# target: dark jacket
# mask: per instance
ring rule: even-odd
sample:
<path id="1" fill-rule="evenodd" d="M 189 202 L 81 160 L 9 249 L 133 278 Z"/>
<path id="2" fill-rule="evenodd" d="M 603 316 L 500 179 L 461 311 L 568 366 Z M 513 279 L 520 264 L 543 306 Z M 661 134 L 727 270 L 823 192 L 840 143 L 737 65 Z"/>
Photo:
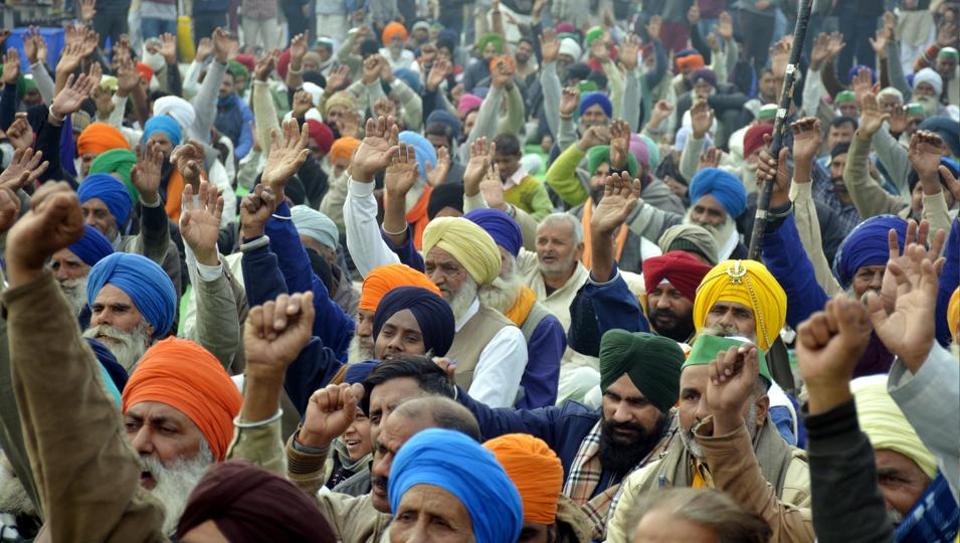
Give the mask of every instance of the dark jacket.
<path id="1" fill-rule="evenodd" d="M 253 136 L 251 126 L 254 121 L 254 117 L 249 107 L 235 93 L 218 100 L 217 107 L 217 113 L 214 124 L 218 131 L 229 138 L 234 146 L 235 159 L 240 160 L 248 154 L 253 144 Z"/>

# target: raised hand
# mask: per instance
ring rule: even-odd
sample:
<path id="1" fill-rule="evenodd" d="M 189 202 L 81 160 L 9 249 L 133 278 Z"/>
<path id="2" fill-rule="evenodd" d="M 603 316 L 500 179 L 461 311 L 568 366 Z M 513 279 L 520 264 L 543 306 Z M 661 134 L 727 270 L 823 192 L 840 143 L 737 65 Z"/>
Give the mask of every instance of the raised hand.
<path id="1" fill-rule="evenodd" d="M 891 115 L 881 110 L 878 104 L 874 93 L 870 91 L 866 91 L 863 95 L 860 101 L 861 111 L 859 128 L 868 136 L 873 136 L 882 126 L 883 122 L 889 119 Z"/>
<path id="2" fill-rule="evenodd" d="M 351 109 L 340 116 L 337 120 L 336 124 L 341 137 L 347 136 L 356 138 L 360 138 L 360 124 L 361 118 L 359 113 L 355 110 Z"/>
<path id="3" fill-rule="evenodd" d="M 829 35 L 827 46 L 828 59 L 837 58 L 846 46 L 842 34 L 838 32 L 834 32 Z"/>
<path id="4" fill-rule="evenodd" d="M 921 181 L 927 180 L 935 187 L 939 187 L 939 171 L 940 161 L 945 144 L 939 135 L 929 131 L 919 130 L 912 135 L 908 151 L 908 158 L 913 168 L 919 175 Z"/>
<path id="5" fill-rule="evenodd" d="M 263 235 L 266 223 L 274 212 L 277 204 L 277 197 L 270 188 L 261 183 L 256 185 L 252 191 L 243 197 L 240 204 L 241 226 L 242 235 L 244 239 L 252 239 Z"/>
<path id="6" fill-rule="evenodd" d="M 505 57 L 502 57 L 497 60 L 494 71 L 491 75 L 491 85 L 497 88 L 502 88 L 506 87 L 512 82 L 516 69 L 512 61 L 507 61 Z"/>
<path id="7" fill-rule="evenodd" d="M 659 127 L 661 123 L 671 115 L 674 109 L 673 104 L 665 100 L 660 100 L 655 105 L 648 125 L 654 128 Z"/>
<path id="8" fill-rule="evenodd" d="M 620 45 L 619 60 L 624 69 L 628 71 L 634 70 L 637 66 L 639 61 L 640 39 L 636 34 L 628 34 Z"/>
<path id="9" fill-rule="evenodd" d="M 315 314 L 312 291 L 303 293 L 281 294 L 274 300 L 268 301 L 262 305 L 251 308 L 244 325 L 244 349 L 246 365 L 245 372 L 248 379 L 266 379 L 282 383 L 287 368 L 299 355 L 305 345 L 310 341 Z"/>
<path id="10" fill-rule="evenodd" d="M 573 116 L 579 106 L 580 98 L 580 90 L 576 87 L 565 87 L 562 91 L 561 99 L 559 109 L 560 116 L 566 118 Z"/>
<path id="11" fill-rule="evenodd" d="M 308 44 L 309 32 L 305 32 L 295 36 L 291 41 L 290 45 L 291 61 L 291 65 L 295 60 L 297 66 L 299 66 L 308 49 Z"/>
<path id="12" fill-rule="evenodd" d="M 358 403 L 363 397 L 363 387 L 358 383 L 352 385 L 345 383 L 337 385 L 330 385 L 317 391 L 310 397 L 303 423 L 296 439 L 300 443 L 306 446 L 317 448 L 327 448 L 334 439 L 343 434 L 355 419 Z"/>
<path id="13" fill-rule="evenodd" d="M 128 96 L 140 83 L 142 79 L 139 73 L 136 71 L 134 62 L 130 59 L 117 61 L 117 66 L 115 71 L 118 82 L 118 86 L 117 95 L 121 97 Z"/>
<path id="14" fill-rule="evenodd" d="M 555 32 L 551 29 L 545 29 L 540 37 L 540 44 L 542 61 L 544 65 L 555 62 L 559 53 L 560 45 L 560 41 Z"/>
<path id="15" fill-rule="evenodd" d="M 605 63 L 609 61 L 609 49 L 604 38 L 595 39 L 591 44 L 590 51 L 591 56 L 601 63 Z"/>
<path id="16" fill-rule="evenodd" d="M 19 55 L 16 49 L 11 48 L 7 50 L 4 58 L 2 74 L 2 82 L 6 85 L 16 85 L 20 72 L 20 62 Z"/>
<path id="17" fill-rule="evenodd" d="M 425 165 L 427 181 L 430 186 L 436 186 L 444 183 L 451 167 L 451 161 L 449 153 L 445 147 L 441 147 L 437 152 L 437 161 L 435 167 L 428 162 Z"/>
<path id="18" fill-rule="evenodd" d="M 604 126 L 596 125 L 590 127 L 584 132 L 579 141 L 578 145 L 581 151 L 585 152 L 591 148 L 598 145 L 604 145 L 609 144 L 611 136 L 609 128 Z"/>
<path id="19" fill-rule="evenodd" d="M 390 164 L 386 169 L 384 179 L 384 188 L 391 199 L 398 198 L 404 198 L 416 183 L 419 177 L 418 165 L 415 154 L 414 146 L 402 144 L 398 146 L 397 152 Z"/>
<path id="20" fill-rule="evenodd" d="M 50 108 L 50 112 L 62 121 L 66 116 L 71 115 L 80 109 L 83 103 L 97 86 L 100 81 L 82 73 L 79 77 L 69 76 L 65 85 L 56 95 Z"/>
<path id="21" fill-rule="evenodd" d="M 622 225 L 638 203 L 640 191 L 640 180 L 631 180 L 629 174 L 622 172 L 607 177 L 604 186 L 604 192 L 602 198 L 593 211 L 590 227 L 596 239 L 602 239 L 598 236 L 610 236 Z"/>
<path id="22" fill-rule="evenodd" d="M 0 233 L 6 233 L 15 223 L 19 215 L 21 203 L 14 191 L 9 188 L 0 186 Z"/>
<path id="23" fill-rule="evenodd" d="M 449 75 L 451 68 L 450 62 L 444 58 L 438 58 L 432 65 L 427 78 L 426 83 L 427 90 L 431 91 L 435 91 Z"/>
<path id="24" fill-rule="evenodd" d="M 712 127 L 714 120 L 714 112 L 705 100 L 699 100 L 690 108 L 692 134 L 695 139 L 703 139 Z"/>
<path id="25" fill-rule="evenodd" d="M 17 115 L 14 121 L 7 130 L 6 134 L 9 141 L 13 146 L 15 150 L 19 150 L 26 149 L 33 146 L 35 137 L 34 131 L 27 120 L 25 112 Z"/>
<path id="26" fill-rule="evenodd" d="M 279 51 L 274 51 L 272 52 L 266 53 L 257 59 L 254 72 L 255 79 L 259 81 L 266 82 L 273 71 L 277 60 L 279 56 Z"/>
<path id="27" fill-rule="evenodd" d="M 909 122 L 905 106 L 896 106 L 890 113 L 890 117 L 888 121 L 890 134 L 896 138 L 907 130 Z"/>
<path id="28" fill-rule="evenodd" d="M 7 235 L 5 260 L 10 289 L 30 282 L 42 275 L 46 260 L 55 252 L 70 245 L 82 237 L 84 230 L 84 223 L 79 201 L 75 192 L 64 182 L 51 182 L 43 185 L 34 193 L 31 203 L 32 210 L 15 223 Z"/>
<path id="29" fill-rule="evenodd" d="M 367 120 L 365 135 L 350 164 L 351 178 L 356 181 L 367 183 L 372 182 L 375 174 L 384 169 L 391 163 L 393 156 L 397 153 L 399 128 L 393 118 L 380 117 L 376 119 L 372 118 Z"/>
<path id="30" fill-rule="evenodd" d="M 798 328 L 796 352 L 800 374 L 807 387 L 809 396 L 808 407 L 811 414 L 823 413 L 851 399 L 849 385 L 856 365 L 869 343 L 872 328 L 866 312 L 861 302 L 843 295 L 839 295 L 828 302 L 823 311 L 816 312 Z"/>
<path id="31" fill-rule="evenodd" d="M 709 365 L 709 377 L 706 390 L 706 404 L 713 417 L 713 436 L 719 436 L 729 434 L 744 425 L 743 411 L 759 378 L 759 357 L 758 350 L 754 345 L 744 344 L 719 353 L 716 359 Z"/>
<path id="32" fill-rule="evenodd" d="M 361 79 L 364 85 L 370 85 L 379 80 L 381 72 L 380 67 L 380 59 L 379 55 L 369 55 L 363 62 Z"/>
<path id="33" fill-rule="evenodd" d="M 719 149 L 711 146 L 699 159 L 698 170 L 706 168 L 716 168 L 718 167 L 723 156 L 723 152 Z"/>
<path id="34" fill-rule="evenodd" d="M 173 34 L 165 33 L 160 36 L 161 46 L 159 52 L 164 58 L 167 65 L 172 65 L 176 63 L 177 57 L 177 51 L 176 38 Z"/>
<path id="35" fill-rule="evenodd" d="M 397 111 L 396 104 L 388 97 L 382 97 L 374 103 L 373 112 L 375 116 L 396 117 L 397 115 Z"/>
<path id="36" fill-rule="evenodd" d="M 93 19 L 96 13 L 96 0 L 80 0 L 80 10 L 81 20 L 89 24 Z"/>
<path id="37" fill-rule="evenodd" d="M 48 161 L 41 162 L 43 155 L 42 151 L 34 151 L 28 147 L 15 149 L 10 165 L 0 173 L 0 188 L 6 188 L 14 191 L 36 182 L 41 175 L 46 171 L 49 165 Z M 26 123 L 25 119 L 18 118 L 16 122 L 22 121 Z"/>
<path id="38" fill-rule="evenodd" d="M 888 41 L 888 35 L 885 28 L 876 29 L 875 37 L 868 39 L 878 59 L 886 59 L 886 45 Z"/>
<path id="39" fill-rule="evenodd" d="M 896 276 L 884 273 L 879 296 L 882 303 L 888 313 L 893 312 L 899 292 L 899 283 Z M 908 223 L 907 233 L 904 240 L 904 248 L 914 244 L 924 247 L 928 247 L 929 223 L 922 221 L 919 225 L 911 219 Z M 892 263 L 900 269 L 906 269 L 910 264 L 911 257 L 905 253 L 901 254 L 899 241 L 894 231 L 890 231 L 888 235 L 888 269 Z M 937 263 L 945 242 L 945 233 L 942 230 L 935 232 L 925 257 L 933 262 Z"/>
<path id="40" fill-rule="evenodd" d="M 825 33 L 819 33 L 815 39 L 811 51 L 811 69 L 819 70 L 822 65 L 830 56 L 830 50 L 829 46 L 830 38 L 829 34 Z"/>
<path id="41" fill-rule="evenodd" d="M 56 72 L 63 75 L 70 74 L 76 71 L 84 57 L 82 44 L 78 43 L 74 43 L 65 46 L 62 52 L 56 68 Z"/>
<path id="42" fill-rule="evenodd" d="M 23 44 L 24 52 L 30 64 L 34 64 L 38 62 L 38 48 L 36 38 L 39 34 L 39 28 L 32 26 L 27 28 L 23 35 Z"/>
<path id="43" fill-rule="evenodd" d="M 204 37 L 199 40 L 196 50 L 195 57 L 199 63 L 203 63 L 213 52 L 213 43 L 210 37 Z"/>
<path id="44" fill-rule="evenodd" d="M 785 206 L 789 201 L 789 190 L 790 182 L 789 169 L 787 163 L 789 149 L 785 146 L 780 148 L 778 159 L 774 159 L 769 146 L 772 140 L 772 135 L 763 135 L 764 147 L 760 150 L 757 173 L 757 180 L 761 183 L 775 182 L 771 196 L 770 207 L 775 208 Z"/>
<path id="45" fill-rule="evenodd" d="M 296 119 L 290 119 L 282 124 L 283 137 L 281 141 L 275 130 L 271 132 L 271 145 L 270 152 L 261 177 L 261 182 L 270 187 L 278 197 L 282 199 L 286 182 L 296 173 L 307 159 L 310 153 L 307 144 L 309 136 L 308 128 L 305 124 L 299 128 Z"/>
<path id="46" fill-rule="evenodd" d="M 822 142 L 821 121 L 815 117 L 806 117 L 796 121 L 791 124 L 791 128 L 793 135 L 793 155 L 795 163 L 799 163 L 810 164 L 816 157 Z"/>
<path id="47" fill-rule="evenodd" d="M 116 44 L 111 45 L 111 59 L 114 64 L 120 60 L 127 60 L 131 59 L 130 45 L 128 36 L 125 34 L 121 34 Z"/>
<path id="48" fill-rule="evenodd" d="M 226 63 L 232 46 L 232 41 L 228 32 L 218 26 L 214 31 L 212 37 L 213 53 L 218 62 Z"/>
<path id="49" fill-rule="evenodd" d="M 195 194 L 199 192 L 201 170 L 205 155 L 202 147 L 196 142 L 191 141 L 177 147 L 173 152 L 170 158 L 170 162 L 175 165 L 186 184 L 192 185 Z"/>
<path id="50" fill-rule="evenodd" d="M 91 29 L 89 28 L 85 28 L 82 42 L 81 42 L 81 53 L 83 58 L 89 57 L 96 51 L 99 43 L 99 34 Z"/>
<path id="51" fill-rule="evenodd" d="M 326 92 L 331 94 L 337 91 L 341 90 L 347 86 L 347 81 L 349 80 L 350 70 L 348 66 L 340 66 L 333 69 L 327 79 L 327 83 Z"/>
<path id="52" fill-rule="evenodd" d="M 465 196 L 474 196 L 479 193 L 481 183 L 491 165 L 495 147 L 493 142 L 488 143 L 486 137 L 481 136 L 471 144 L 470 151 L 470 157 L 466 165 L 463 176 L 464 190 Z"/>
<path id="53" fill-rule="evenodd" d="M 960 182 L 946 166 L 940 164 L 939 169 L 940 176 L 947 189 L 953 196 L 955 201 L 960 201 Z"/>
<path id="54" fill-rule="evenodd" d="M 504 196 L 504 189 L 498 165 L 494 164 L 491 168 L 489 168 L 480 184 L 480 191 L 484 200 L 488 207 L 495 209 L 506 210 L 506 202 Z"/>
<path id="55" fill-rule="evenodd" d="M 161 181 L 161 172 L 164 157 L 158 143 L 154 143 L 142 144 L 137 147 L 137 161 L 131 172 L 131 181 L 139 193 L 142 201 L 153 206 L 158 200 Z"/>
<path id="56" fill-rule="evenodd" d="M 878 89 L 874 89 L 871 72 L 868 68 L 861 68 L 854 76 L 852 80 L 852 86 L 858 105 L 862 102 L 866 94 L 872 91 L 876 92 Z"/>
<path id="57" fill-rule="evenodd" d="M 192 185 L 185 185 L 183 192 L 182 211 L 180 219 L 180 230 L 185 243 L 192 249 L 199 263 L 215 267 L 219 262 L 217 243 L 224 204 L 224 200 L 215 186 L 204 181 L 200 183 L 198 197 L 195 202 L 193 197 L 194 193 Z"/>
<path id="58" fill-rule="evenodd" d="M 771 70 L 776 77 L 784 77 L 789 60 L 793 39 L 792 34 L 784 37 L 773 45 L 770 50 Z"/>
<path id="59" fill-rule="evenodd" d="M 295 93 L 292 108 L 293 117 L 300 119 L 313 107 L 312 95 L 306 91 L 300 90 Z"/>
<path id="60" fill-rule="evenodd" d="M 628 158 L 630 137 L 630 128 L 627 122 L 621 119 L 617 119 L 610 125 L 610 165 L 612 169 L 619 170 L 625 168 L 628 162 Z"/>
<path id="61" fill-rule="evenodd" d="M 715 27 L 716 34 L 726 41 L 729 41 L 733 39 L 733 20 L 731 15 L 728 12 L 724 11 L 719 14 L 717 23 Z"/>

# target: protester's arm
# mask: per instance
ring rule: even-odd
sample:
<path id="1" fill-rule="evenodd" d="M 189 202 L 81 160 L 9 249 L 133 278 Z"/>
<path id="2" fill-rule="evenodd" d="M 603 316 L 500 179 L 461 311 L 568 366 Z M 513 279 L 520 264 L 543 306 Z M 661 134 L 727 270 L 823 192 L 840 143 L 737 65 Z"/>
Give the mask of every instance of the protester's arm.
<path id="1" fill-rule="evenodd" d="M 567 346 L 566 332 L 556 317 L 551 314 L 544 317 L 534 330 L 527 344 L 527 350 L 529 358 L 521 382 L 523 389 L 524 395 L 517 407 L 534 406 L 544 406 L 556 404 L 558 391 L 559 373 L 561 360 Z"/>
<path id="2" fill-rule="evenodd" d="M 249 107 L 238 97 L 236 99 L 238 102 L 242 117 L 242 122 L 240 136 L 234 151 L 234 156 L 236 160 L 242 159 L 249 153 L 253 146 L 253 125 L 255 121 L 254 116 Z"/>
<path id="3" fill-rule="evenodd" d="M 888 69 L 887 74 L 890 86 L 894 87 L 902 93 L 905 101 L 909 101 L 912 94 L 912 90 L 906 79 L 902 65 L 900 61 L 900 45 L 898 40 L 894 39 L 888 39 L 886 46 L 887 56 L 888 60 L 887 65 Z"/>
<path id="4" fill-rule="evenodd" d="M 580 181 L 576 172 L 577 166 L 585 156 L 585 151 L 580 149 L 580 145 L 575 143 L 566 148 L 554 161 L 546 173 L 545 181 L 568 206 L 576 206 L 586 201 L 589 195 L 586 189 Z"/>
<path id="5" fill-rule="evenodd" d="M 691 181 L 699 169 L 699 163 L 706 140 L 702 137 L 698 138 L 692 134 L 687 137 L 682 153 L 679 167 L 681 175 Z"/>
<path id="6" fill-rule="evenodd" d="M 638 69 L 634 69 L 626 71 L 625 78 L 625 84 L 621 106 L 622 118 L 628 122 L 631 132 L 635 133 L 639 131 L 640 116 L 640 112 L 642 100 L 641 96 L 640 73 Z"/>
<path id="7" fill-rule="evenodd" d="M 844 89 L 843 85 L 839 80 L 836 73 L 835 58 L 827 60 L 821 73 L 821 80 L 826 91 L 830 97 L 834 97 Z"/>
<path id="8" fill-rule="evenodd" d="M 190 128 L 189 137 L 205 142 L 209 141 L 209 136 L 217 114 L 217 100 L 221 83 L 226 72 L 228 51 L 230 44 L 229 35 L 222 29 L 218 28 L 214 32 L 212 39 L 214 47 L 214 61 L 208 65 L 206 73 L 198 91 L 192 102 L 196 114 L 193 124 Z"/>
<path id="9" fill-rule="evenodd" d="M 653 89 L 659 85 L 667 73 L 668 61 L 665 48 L 659 39 L 654 39 L 652 43 L 655 55 L 656 63 L 654 70 L 647 72 L 644 76 L 646 89 Z"/>
<path id="10" fill-rule="evenodd" d="M 308 48 L 307 38 L 308 38 L 307 32 L 291 37 L 288 50 L 290 51 L 290 60 L 285 81 L 286 87 L 291 90 L 296 90 L 301 88 L 303 84 L 302 71 L 302 62 Z"/>
<path id="11" fill-rule="evenodd" d="M 517 134 L 522 132 L 524 127 L 524 119 L 526 118 L 525 109 L 523 98 L 516 84 L 511 84 L 507 90 L 505 95 L 507 109 L 505 115 L 499 115 L 497 125 L 496 134 L 509 133 Z"/>
<path id="12" fill-rule="evenodd" d="M 531 410 L 515 409 L 510 407 L 494 408 L 473 398 L 461 388 L 457 387 L 456 400 L 472 412 L 478 421 L 483 441 L 508 433 L 527 433 L 544 440 L 549 445 L 556 450 L 565 436 L 563 432 L 564 410 L 569 409 L 583 414 L 587 414 L 587 409 L 578 403 L 567 406 L 549 406 Z"/>
<path id="13" fill-rule="evenodd" d="M 271 142 L 271 133 L 280 129 L 279 119 L 266 79 L 259 79 L 261 76 L 265 78 L 273 63 L 269 60 L 262 60 L 258 63 L 256 72 L 258 79 L 253 82 L 252 99 L 254 118 L 254 125 L 257 132 L 256 138 L 261 147 L 261 151 L 265 156 L 269 154 Z"/>
<path id="14" fill-rule="evenodd" d="M 0 96 L 0 130 L 6 131 L 14 121 L 15 116 L 19 102 L 16 85 L 14 84 L 4 84 L 2 92 Z"/>
<path id="15" fill-rule="evenodd" d="M 940 276 L 936 305 L 936 337 L 942 346 L 949 346 L 952 341 L 951 333 L 947 324 L 947 311 L 950 298 L 960 283 L 960 221 L 954 219 L 944 252 L 945 261 Z"/>
<path id="16" fill-rule="evenodd" d="M 345 223 L 343 215 L 343 209 L 347 198 L 348 186 L 348 181 L 346 176 L 331 179 L 328 189 L 321 202 L 319 210 L 331 219 L 337 226 L 339 231 L 345 231 Z"/>
<path id="17" fill-rule="evenodd" d="M 942 229 L 945 233 L 951 229 L 951 219 L 947 207 L 944 191 L 944 185 L 940 178 L 948 179 L 949 187 L 954 193 L 954 199 L 960 193 L 956 181 L 948 168 L 941 166 L 941 154 L 945 144 L 940 136 L 932 132 L 924 131 L 918 131 L 913 134 L 910 143 L 908 156 L 913 170 L 918 173 L 919 181 L 922 191 L 922 220 L 928 221 L 931 233 Z"/>
<path id="18" fill-rule="evenodd" d="M 551 134 L 556 138 L 559 132 L 560 114 L 561 84 L 557 71 L 556 59 L 560 43 L 553 30 L 545 29 L 540 40 L 540 46 L 542 54 L 540 80 L 543 96 L 544 115 Z"/>
<path id="19" fill-rule="evenodd" d="M 904 207 L 904 203 L 899 199 L 889 194 L 875 181 L 869 176 L 868 165 L 871 136 L 865 134 L 858 128 L 850 145 L 847 162 L 843 174 L 843 178 L 851 198 L 861 218 L 865 219 L 882 214 L 896 214 Z"/>
<path id="20" fill-rule="evenodd" d="M 169 220 L 165 212 L 163 202 L 159 193 L 161 182 L 161 167 L 163 160 L 163 155 L 154 143 L 153 145 L 144 146 L 135 167 L 131 172 L 131 181 L 140 193 L 141 212 L 140 219 L 140 231 L 134 243 L 133 248 L 162 267 L 170 244 L 170 231 Z"/>
<path id="21" fill-rule="evenodd" d="M 485 137 L 491 140 L 496 137 L 497 124 L 501 103 L 505 97 L 505 90 L 501 87 L 491 87 L 483 101 L 478 111 L 476 122 L 467 139 L 466 144 L 468 145 L 480 137 Z"/>
<path id="22" fill-rule="evenodd" d="M 38 90 L 45 103 L 51 103 L 55 95 L 55 86 L 54 82 L 46 68 L 45 64 L 41 62 L 37 62 L 30 65 L 32 75 Z"/>
<path id="23" fill-rule="evenodd" d="M 880 163 L 889 174 L 892 181 L 901 195 L 906 195 L 909 191 L 907 179 L 911 169 L 906 150 L 890 133 L 887 123 L 872 136 L 872 144 Z"/>

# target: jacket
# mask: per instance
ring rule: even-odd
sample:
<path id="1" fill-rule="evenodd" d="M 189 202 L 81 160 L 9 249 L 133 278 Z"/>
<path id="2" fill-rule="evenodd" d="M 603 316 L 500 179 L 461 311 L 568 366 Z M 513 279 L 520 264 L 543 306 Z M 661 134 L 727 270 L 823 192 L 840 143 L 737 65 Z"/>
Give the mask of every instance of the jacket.
<path id="1" fill-rule="evenodd" d="M 528 359 L 520 384 L 523 395 L 514 406 L 529 409 L 556 404 L 561 359 L 567 346 L 566 330 L 562 326 L 557 318 L 539 303 L 535 303 L 525 320 L 520 326 L 526 340 Z"/>
<path id="2" fill-rule="evenodd" d="M 254 116 L 249 107 L 235 93 L 218 100 L 214 125 L 219 132 L 227 136 L 235 147 L 235 156 L 238 160 L 244 158 L 253 146 L 253 136 L 251 126 L 254 122 Z"/>

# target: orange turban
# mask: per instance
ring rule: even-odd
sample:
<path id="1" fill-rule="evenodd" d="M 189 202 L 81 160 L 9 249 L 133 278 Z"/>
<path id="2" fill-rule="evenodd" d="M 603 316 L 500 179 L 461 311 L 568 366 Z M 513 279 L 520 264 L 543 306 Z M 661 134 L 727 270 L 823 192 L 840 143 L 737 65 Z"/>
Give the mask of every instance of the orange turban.
<path id="1" fill-rule="evenodd" d="M 554 523 L 556 519 L 558 499 L 562 489 L 564 471 L 560 460 L 552 449 L 542 440 L 527 434 L 515 433 L 500 436 L 484 443 L 484 447 L 491 451 L 516 486 L 521 497 L 525 522 L 549 525 Z"/>
<path id="2" fill-rule="evenodd" d="M 135 67 L 136 71 L 143 79 L 148 85 L 151 81 L 154 74 L 154 70 L 147 64 L 142 62 L 138 62 Z"/>
<path id="3" fill-rule="evenodd" d="M 949 299 L 947 310 L 947 322 L 951 335 L 956 339 L 958 331 L 958 326 L 960 326 L 960 288 L 956 288 Z"/>
<path id="4" fill-rule="evenodd" d="M 697 70 L 705 67 L 705 62 L 703 57 L 697 54 L 693 54 L 680 58 L 676 60 L 677 67 L 679 72 L 687 72 Z"/>
<path id="5" fill-rule="evenodd" d="M 341 159 L 351 159 L 354 153 L 361 143 L 359 139 L 347 136 L 336 139 L 331 147 L 329 154 L 331 162 Z"/>
<path id="6" fill-rule="evenodd" d="M 169 338 L 154 345 L 146 352 L 127 382 L 122 395 L 122 409 L 124 413 L 132 406 L 145 401 L 153 401 L 168 405 L 180 411 L 196 424 L 208 443 L 215 459 L 219 461 L 224 458 L 233 435 L 233 420 L 241 409 L 242 397 L 236 386 L 216 358 L 194 342 L 175 338 Z"/>
<path id="7" fill-rule="evenodd" d="M 77 150 L 79 155 L 90 153 L 97 155 L 112 149 L 130 149 L 129 144 L 120 131 L 114 127 L 105 123 L 97 122 L 91 124 L 81 132 L 77 140 Z"/>
<path id="8" fill-rule="evenodd" d="M 364 311 L 375 312 L 382 298 L 392 289 L 403 286 L 412 286 L 425 288 L 438 295 L 441 294 L 439 288 L 423 273 L 403 264 L 388 264 L 373 269 L 365 278 L 362 286 L 358 309 Z"/>
<path id="9" fill-rule="evenodd" d="M 404 25 L 398 22 L 394 21 L 385 26 L 382 32 L 382 41 L 384 46 L 389 46 L 395 38 L 399 38 L 405 42 L 408 36 L 408 33 Z"/>

